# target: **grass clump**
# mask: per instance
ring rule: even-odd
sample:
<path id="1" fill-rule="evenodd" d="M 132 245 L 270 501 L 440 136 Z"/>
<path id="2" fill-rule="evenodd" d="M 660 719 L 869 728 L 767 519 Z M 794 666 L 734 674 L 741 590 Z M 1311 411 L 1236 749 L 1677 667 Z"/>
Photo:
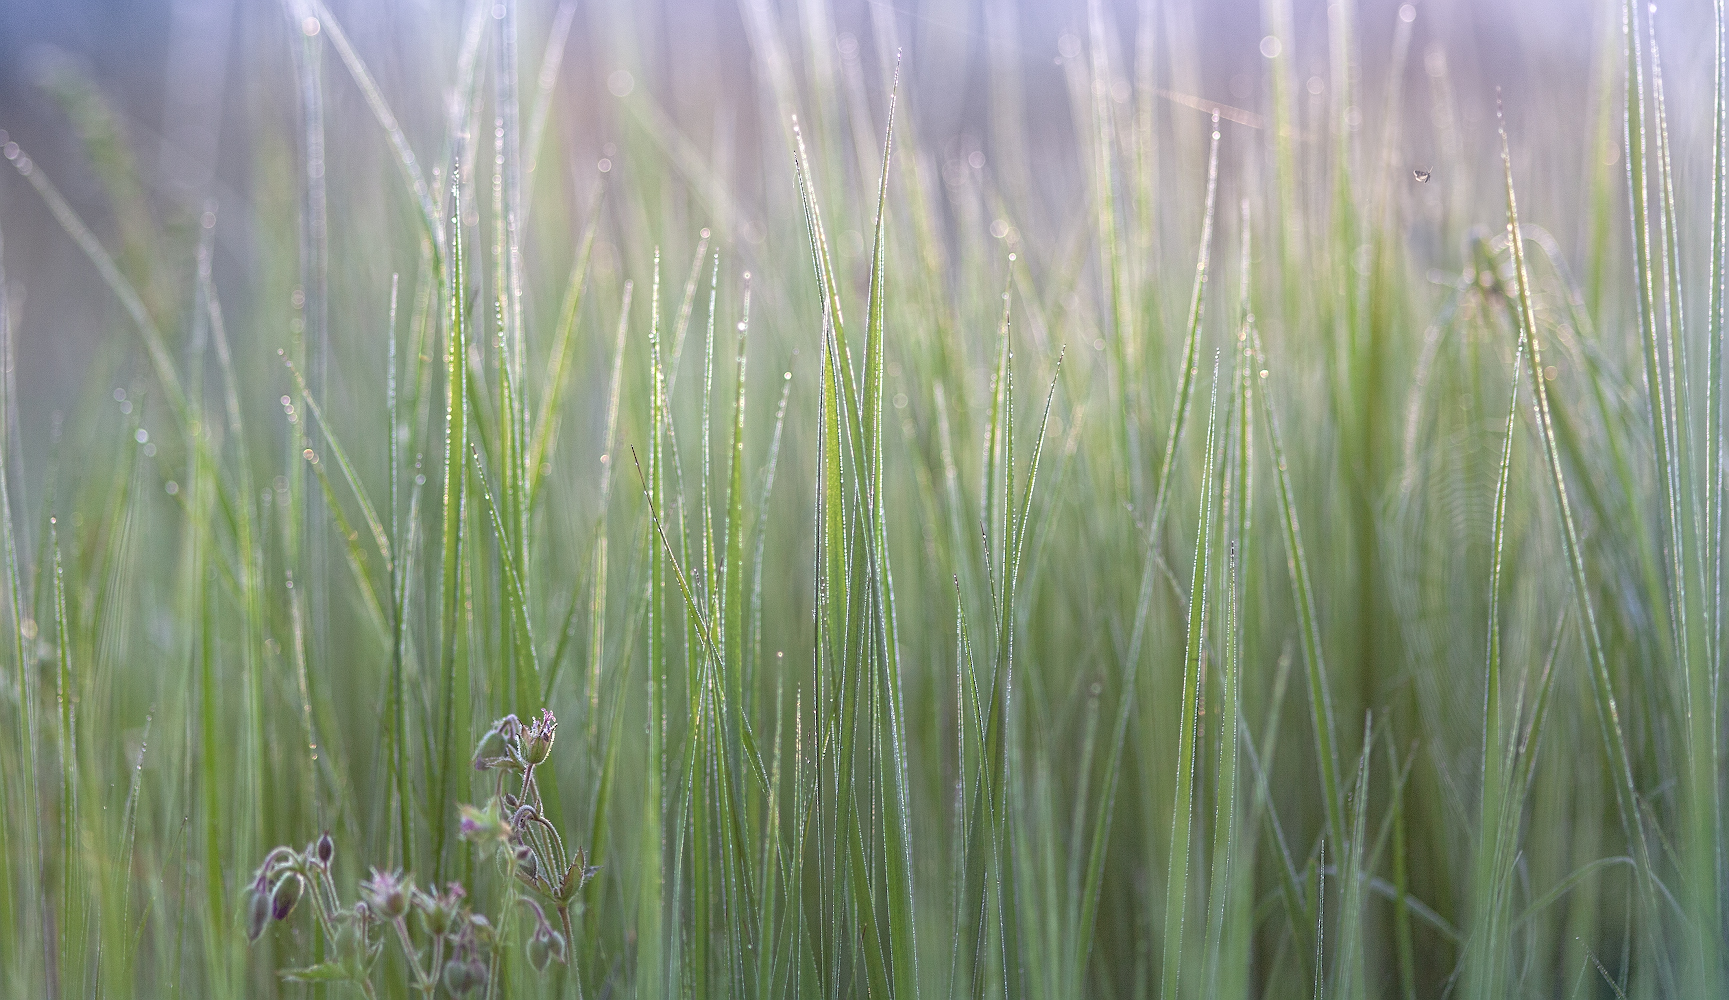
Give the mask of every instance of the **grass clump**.
<path id="1" fill-rule="evenodd" d="M 1326 32 L 1299 36 L 1293 4 L 1262 3 L 1264 87 L 1211 100 L 1188 5 L 1076 5 L 1050 39 L 1010 5 L 985 4 L 977 48 L 983 136 L 958 143 L 938 130 L 957 61 L 893 6 L 751 0 L 691 12 L 733 24 L 751 59 L 654 68 L 690 40 L 644 12 L 503 1 L 414 19 L 308 0 L 241 29 L 246 86 L 232 94 L 245 170 L 187 204 L 146 171 L 120 102 L 61 59 L 46 82 L 99 170 L 73 198 L 15 141 L 5 141 L 4 265 L 63 240 L 87 261 L 17 305 L 0 274 L 0 361 L 42 324 L 35 302 L 108 302 L 77 406 L 48 434 L 43 391 L 0 364 L 0 942 L 0 996 L 1073 997 L 1708 997 L 1724 992 L 1723 371 L 1729 62 L 1719 4 L 1711 74 L 1663 60 L 1653 12 L 1611 3 L 1589 95 L 1521 89 L 1496 133 L 1496 67 L 1461 63 L 1425 10 L 1331 5 Z M 716 75 L 695 111 L 674 99 L 688 65 Z M 1669 113 L 1710 94 L 1711 128 L 1690 131 Z M 441 55 L 394 60 L 386 36 Z"/>

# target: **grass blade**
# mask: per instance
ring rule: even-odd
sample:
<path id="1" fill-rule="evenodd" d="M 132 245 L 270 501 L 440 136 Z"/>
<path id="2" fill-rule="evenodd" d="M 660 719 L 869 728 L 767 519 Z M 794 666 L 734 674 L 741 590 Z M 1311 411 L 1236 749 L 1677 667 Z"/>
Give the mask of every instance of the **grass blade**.
<path id="1" fill-rule="evenodd" d="M 1216 357 L 1203 464 L 1202 511 L 1197 534 L 1195 565 L 1191 583 L 1180 713 L 1180 730 L 1165 904 L 1161 931 L 1164 939 L 1160 997 L 1176 1000 L 1180 994 L 1193 816 L 1201 680 L 1205 662 L 1213 533 L 1214 485 L 1217 471 L 1216 438 L 1219 363 Z"/>

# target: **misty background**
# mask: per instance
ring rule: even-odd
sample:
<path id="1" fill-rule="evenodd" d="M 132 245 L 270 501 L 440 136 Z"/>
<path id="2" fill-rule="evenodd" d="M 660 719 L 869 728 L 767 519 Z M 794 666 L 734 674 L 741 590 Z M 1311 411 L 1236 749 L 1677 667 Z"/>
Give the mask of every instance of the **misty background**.
<path id="1" fill-rule="evenodd" d="M 273 245 L 293 247 L 296 234 L 262 232 L 252 209 L 272 155 L 290 172 L 304 163 L 292 61 L 300 4 L 221 0 L 0 2 L 0 129 L 43 169 L 107 246 L 122 227 L 56 80 L 92 85 L 111 109 L 158 223 L 188 229 L 207 204 L 218 212 L 214 270 L 242 353 L 274 353 L 293 311 L 261 288 L 259 260 Z M 941 165 L 991 150 L 991 88 L 1008 79 L 1021 87 L 1036 206 L 1025 206 L 1025 238 L 1040 238 L 1088 197 L 1061 57 L 1085 54 L 1086 0 L 836 0 L 826 36 L 856 49 L 873 94 L 887 91 L 882 29 L 889 24 L 902 49 L 905 92 L 923 151 Z M 745 12 L 760 2 L 798 44 L 813 37 L 796 0 L 642 0 L 577 0 L 541 163 L 570 171 L 568 205 L 582 206 L 588 181 L 568 164 L 595 164 L 627 122 L 618 93 L 649 94 L 693 145 L 717 158 L 760 155 L 765 116 Z M 1493 170 L 1495 94 L 1501 94 L 1535 221 L 1573 240 L 1580 207 L 1545 201 L 1545 178 L 1578 177 L 1602 79 L 1598 60 L 1604 41 L 1619 44 L 1620 5 L 1599 0 L 1426 0 L 1416 5 L 1405 87 L 1407 113 L 1430 114 L 1424 58 L 1439 51 L 1449 61 L 1468 155 Z M 91 266 L 17 171 L 0 167 L 0 234 L 15 337 L 14 402 L 27 469 L 39 470 L 62 416 L 118 380 L 112 366 L 98 363 L 104 345 L 128 336 L 120 306 L 94 280 Z M 1132 80 L 1135 28 L 1148 15 L 1161 42 L 1153 57 L 1159 84 L 1171 92 L 1261 113 L 1268 105 L 1260 3 L 1244 0 L 1109 0 L 1117 37 L 1112 72 Z M 420 155 L 430 161 L 444 110 L 416 97 L 446 90 L 468 4 L 419 0 L 330 0 L 329 6 L 373 71 Z M 332 317 L 339 317 L 346 273 L 357 287 L 388 287 L 390 267 L 343 239 L 346 214 L 389 200 L 391 162 L 362 96 L 327 45 L 323 59 L 331 206 Z M 1702 183 L 1708 169 L 1710 3 L 1688 0 L 1664 6 L 1658 23 L 1682 184 Z M 1363 0 L 1356 6 L 1366 127 L 1377 127 L 1394 31 L 1403 3 Z M 1295 60 L 1305 100 L 1327 86 L 1328 6 L 1317 0 L 1297 0 Z M 559 3 L 522 2 L 521 43 L 525 80 L 538 68 Z M 728 169 L 748 217 L 752 187 L 780 182 L 781 172 L 738 159 Z M 1408 169 L 1425 165 L 1429 129 L 1407 128 L 1399 154 Z M 1545 137 L 1577 133 L 1579 142 L 1535 148 L 1518 140 L 1526 121 Z M 1174 99 L 1162 113 L 1197 129 L 1203 115 Z M 406 217 L 394 231 L 413 236 Z"/>

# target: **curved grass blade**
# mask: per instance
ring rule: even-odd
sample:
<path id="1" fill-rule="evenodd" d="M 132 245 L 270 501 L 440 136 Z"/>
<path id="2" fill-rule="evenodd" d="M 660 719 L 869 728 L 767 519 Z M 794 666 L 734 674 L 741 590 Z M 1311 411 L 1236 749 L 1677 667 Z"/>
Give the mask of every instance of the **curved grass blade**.
<path id="1" fill-rule="evenodd" d="M 541 406 L 535 419 L 526 463 L 528 502 L 531 509 L 537 499 L 548 456 L 555 442 L 558 421 L 562 415 L 561 407 L 575 348 L 574 330 L 581 306 L 592 249 L 599 221 L 597 204 L 593 213 L 594 218 L 586 229 L 576 262 L 573 267 L 551 350 L 552 363 L 549 368 Z M 610 447 L 610 435 L 605 447 Z"/>
<path id="2" fill-rule="evenodd" d="M 386 573 L 394 577 L 395 573 L 389 536 L 374 506 L 368 497 L 356 471 L 339 442 L 299 369 L 279 351 L 313 417 L 318 421 L 325 440 L 361 510 L 362 515 L 384 564 Z M 379 589 L 368 573 L 369 583 L 375 592 Z"/>
<path id="3" fill-rule="evenodd" d="M 418 212 L 419 218 L 436 250 L 443 247 L 445 235 L 442 231 L 440 214 L 433 201 L 431 190 L 422 174 L 410 143 L 370 72 L 353 47 L 341 25 L 321 0 L 310 0 L 310 5 L 319 27 L 329 38 L 361 92 L 369 108 L 391 144 L 399 171 Z"/>
<path id="4" fill-rule="evenodd" d="M 1533 376 L 1536 421 L 1561 519 L 1562 539 L 1580 619 L 1581 636 L 1586 648 L 1599 727 L 1609 761 L 1618 814 L 1623 831 L 1633 848 L 1643 909 L 1653 923 L 1657 919 L 1653 870 L 1627 745 L 1621 726 L 1606 654 L 1597 623 L 1582 547 L 1574 524 L 1544 379 Z M 1517 318 L 1529 348 L 1529 362 L 1533 372 L 1542 372 L 1541 346 L 1525 260 L 1506 133 L 1501 132 L 1503 170 L 1509 232 L 1517 289 Z"/>
<path id="5" fill-rule="evenodd" d="M 1328 831 L 1335 838 L 1342 837 L 1346 830 L 1338 777 L 1337 741 L 1328 676 L 1323 656 L 1314 598 L 1282 441 L 1269 395 L 1264 390 L 1260 395 L 1262 413 L 1268 429 L 1288 572 L 1297 607 L 1302 650 L 1308 678 L 1310 712 Z M 1263 365 L 1267 363 L 1258 332 L 1251 327 L 1251 338 L 1255 355 Z M 1263 367 L 1260 377 L 1265 380 L 1268 372 Z"/>
<path id="6" fill-rule="evenodd" d="M 8 143 L 5 148 L 8 157 L 18 171 L 35 189 L 61 227 L 73 240 L 97 269 L 104 282 L 121 302 L 139 332 L 154 373 L 168 400 L 182 432 L 190 437 L 191 414 L 190 406 L 159 328 L 134 287 L 121 273 L 113 259 L 35 162 L 19 149 L 16 143 Z"/>

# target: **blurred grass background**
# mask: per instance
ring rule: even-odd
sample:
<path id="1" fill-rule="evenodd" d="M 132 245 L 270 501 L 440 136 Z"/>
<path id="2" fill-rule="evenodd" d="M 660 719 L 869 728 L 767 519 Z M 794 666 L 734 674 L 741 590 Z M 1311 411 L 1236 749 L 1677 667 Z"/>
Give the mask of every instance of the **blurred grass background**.
<path id="1" fill-rule="evenodd" d="M 456 806 L 491 794 L 467 754 L 495 716 L 558 713 L 548 815 L 601 866 L 578 903 L 569 965 L 543 980 L 523 961 L 524 922 L 506 920 L 491 996 L 1706 996 L 1723 989 L 1721 610 L 1723 203 L 1721 11 L 1709 5 L 1355 3 L 543 3 L 237 5 L 0 8 L 3 423 L 4 694 L 0 989 L 20 995 L 300 995 L 274 973 L 323 955 L 304 913 L 245 946 L 242 892 L 268 848 L 333 832 L 344 898 L 370 865 L 465 882 L 476 905 L 497 908 L 512 883 L 455 835 Z M 407 995 L 407 967 L 389 957 L 373 976 L 384 995 Z"/>

